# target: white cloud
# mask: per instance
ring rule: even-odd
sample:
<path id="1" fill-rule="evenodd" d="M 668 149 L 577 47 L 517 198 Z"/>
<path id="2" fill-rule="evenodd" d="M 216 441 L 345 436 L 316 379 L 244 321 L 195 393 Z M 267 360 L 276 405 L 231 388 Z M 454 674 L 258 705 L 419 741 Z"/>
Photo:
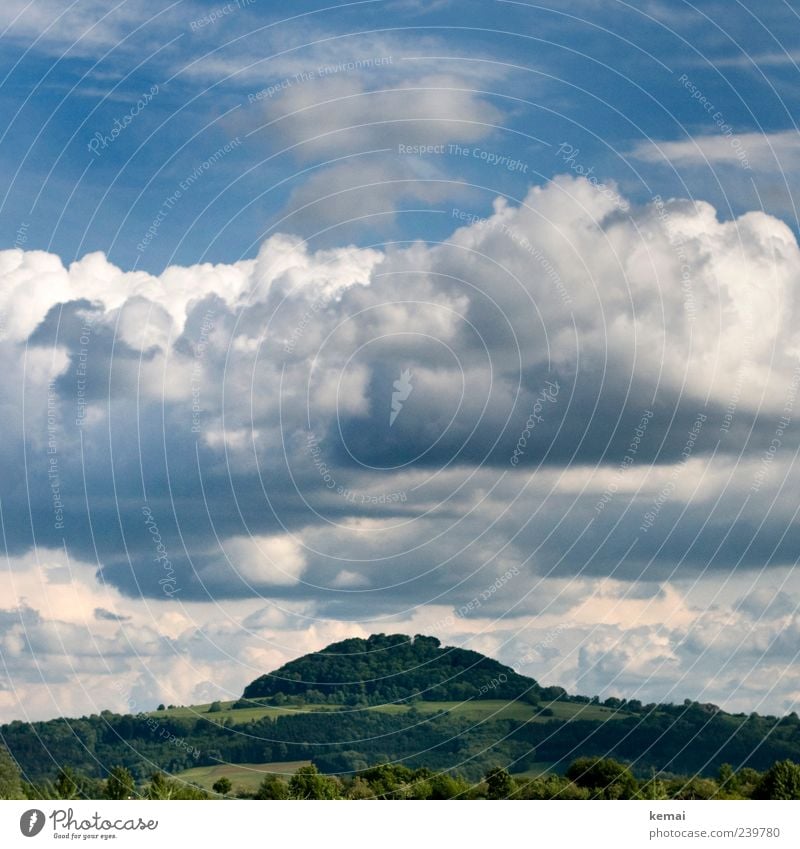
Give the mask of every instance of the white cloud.
<path id="1" fill-rule="evenodd" d="M 184 19 L 175 10 L 154 12 L 152 6 L 142 0 L 132 0 L 112 7 L 101 0 L 81 0 L 68 4 L 52 0 L 38 0 L 34 3 L 23 0 L 7 0 L 0 8 L 0 26 L 7 29 L 4 33 L 5 39 L 18 39 L 29 44 L 36 42 L 39 48 L 60 56 L 65 51 L 79 55 L 96 55 L 100 50 L 116 46 L 121 49 L 120 42 L 137 27 L 156 18 L 162 25 Z"/>
<path id="2" fill-rule="evenodd" d="M 397 148 L 398 142 L 410 145 L 476 141 L 488 135 L 502 120 L 500 111 L 459 76 L 441 74 L 433 76 L 416 76 L 395 81 L 388 87 L 367 88 L 359 79 L 340 76 L 324 78 L 314 85 L 299 85 L 288 89 L 281 95 L 260 104 L 260 113 L 263 117 L 259 124 L 267 138 L 276 135 L 302 160 L 353 152 Z"/>
<path id="3" fill-rule="evenodd" d="M 275 536 L 252 536 L 248 537 L 234 537 L 226 541 L 224 545 L 225 553 L 240 576 L 250 584 L 259 587 L 274 585 L 294 585 L 299 581 L 306 566 L 306 559 L 299 543 L 287 537 Z"/>
<path id="4" fill-rule="evenodd" d="M 741 167 L 744 158 L 751 169 L 761 172 L 795 172 L 800 165 L 799 138 L 796 129 L 770 133 L 766 132 L 720 133 L 697 135 L 687 139 L 674 141 L 665 140 L 638 142 L 631 155 L 643 161 L 660 164 L 689 165 L 735 165 Z"/>

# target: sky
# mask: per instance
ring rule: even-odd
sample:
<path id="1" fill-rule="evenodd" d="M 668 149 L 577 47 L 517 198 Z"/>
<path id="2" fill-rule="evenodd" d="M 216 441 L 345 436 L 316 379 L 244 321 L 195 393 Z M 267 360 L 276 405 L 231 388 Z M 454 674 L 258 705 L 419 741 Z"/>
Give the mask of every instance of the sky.
<path id="1" fill-rule="evenodd" d="M 542 683 L 589 696 L 711 702 L 733 711 L 788 714 L 800 701 L 800 530 L 797 482 L 800 346 L 795 302 L 800 272 L 796 194 L 800 178 L 796 1 L 622 0 L 364 0 L 352 3 L 201 2 L 8 0 L 0 9 L 0 434 L 0 722 L 236 698 L 249 680 L 338 639 L 375 633 L 423 633 L 492 655 Z"/>

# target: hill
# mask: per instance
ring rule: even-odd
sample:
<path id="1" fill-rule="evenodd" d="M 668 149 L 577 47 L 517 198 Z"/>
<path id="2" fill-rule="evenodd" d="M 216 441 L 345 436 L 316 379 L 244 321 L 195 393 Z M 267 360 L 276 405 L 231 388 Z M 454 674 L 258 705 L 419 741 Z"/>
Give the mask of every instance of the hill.
<path id="1" fill-rule="evenodd" d="M 538 703 L 541 690 L 537 682 L 477 652 L 453 647 L 443 648 L 436 637 L 377 634 L 366 639 L 352 638 L 333 644 L 318 652 L 293 660 L 274 672 L 260 677 L 245 688 L 243 699 L 273 699 L 277 696 L 300 696 L 309 703 L 352 704 L 386 704 L 414 700 L 437 701 L 457 701 L 471 699 L 510 699 L 527 698 Z"/>
<path id="2" fill-rule="evenodd" d="M 377 635 L 365 640 L 346 640 L 292 662 L 246 686 L 241 700 L 123 715 L 107 711 L 87 717 L 31 723 L 13 722 L 0 727 L 0 736 L 29 781 L 52 781 L 63 764 L 93 778 L 104 779 L 112 767 L 125 766 L 140 782 L 158 769 L 175 774 L 228 765 L 252 766 L 310 762 L 324 772 L 345 775 L 388 761 L 409 767 L 456 771 L 473 781 L 498 764 L 517 774 L 564 771 L 572 761 L 581 756 L 610 756 L 629 763 L 636 775 L 663 774 L 716 775 L 722 764 L 764 770 L 783 758 L 800 762 L 800 720 L 795 713 L 785 717 L 733 714 L 688 700 L 682 705 L 656 704 L 568 695 L 562 688 L 544 686 L 479 653 L 441 646 L 435 638 Z"/>

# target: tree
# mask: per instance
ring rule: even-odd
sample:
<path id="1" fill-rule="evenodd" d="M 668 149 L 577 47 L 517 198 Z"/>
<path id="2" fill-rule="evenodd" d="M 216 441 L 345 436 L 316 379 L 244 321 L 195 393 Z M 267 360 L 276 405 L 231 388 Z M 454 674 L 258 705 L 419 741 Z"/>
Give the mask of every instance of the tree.
<path id="1" fill-rule="evenodd" d="M 429 781 L 431 789 L 430 799 L 437 800 L 450 799 L 454 799 L 465 795 L 470 788 L 463 780 L 454 777 L 446 773 L 439 773 L 431 778 Z"/>
<path id="2" fill-rule="evenodd" d="M 156 800 L 176 799 L 193 800 L 208 799 L 208 794 L 203 789 L 193 784 L 171 780 L 162 772 L 157 772 L 152 775 L 145 794 L 146 798 Z"/>
<path id="3" fill-rule="evenodd" d="M 290 780 L 289 785 L 291 796 L 298 799 L 335 799 L 339 795 L 337 782 L 327 776 L 320 774 L 316 766 L 310 765 L 299 768 Z"/>
<path id="4" fill-rule="evenodd" d="M 789 800 L 800 800 L 800 766 L 788 759 L 773 764 L 764 774 L 756 786 L 752 797 L 758 799 Z"/>
<path id="5" fill-rule="evenodd" d="M 129 799 L 134 795 L 135 789 L 135 783 L 132 775 L 126 767 L 117 766 L 112 769 L 106 782 L 106 794 L 108 799 L 115 800 L 124 800 Z"/>
<path id="6" fill-rule="evenodd" d="M 223 712 L 223 707 L 221 701 L 215 701 L 210 704 L 207 712 L 210 713 Z"/>
<path id="7" fill-rule="evenodd" d="M 175 788 L 173 782 L 169 781 L 163 772 L 156 772 L 151 776 L 151 780 L 146 793 L 148 799 L 159 800 L 171 799 L 175 794 Z"/>
<path id="8" fill-rule="evenodd" d="M 423 775 L 415 776 L 412 770 L 405 766 L 400 764 L 383 763 L 367 769 L 360 773 L 360 777 L 368 783 L 373 793 L 377 798 L 386 799 L 400 799 L 406 797 L 408 790 L 407 785 L 416 777 L 421 780 L 429 777 Z M 416 795 L 416 787 L 411 790 Z"/>
<path id="9" fill-rule="evenodd" d="M 371 789 L 369 784 L 361 777 L 356 777 L 349 786 L 347 790 L 347 798 L 352 799 L 369 799 L 374 798 L 374 794 Z"/>
<path id="10" fill-rule="evenodd" d="M 578 786 L 592 790 L 595 797 L 610 799 L 627 799 L 634 798 L 638 785 L 636 780 L 627 766 L 611 758 L 600 758 L 584 757 L 576 760 L 568 768 L 565 776 Z"/>
<path id="11" fill-rule="evenodd" d="M 733 767 L 728 763 L 723 763 L 720 767 L 718 773 L 718 783 L 721 788 L 728 789 L 735 785 L 735 773 Z"/>
<path id="12" fill-rule="evenodd" d="M 649 779 L 640 785 L 637 797 L 641 799 L 650 800 L 665 800 L 670 798 L 667 789 L 665 782 L 658 777 L 654 768 L 653 768 Z"/>
<path id="13" fill-rule="evenodd" d="M 487 799 L 508 799 L 515 789 L 513 780 L 505 768 L 498 767 L 494 767 L 487 772 L 484 779 L 487 786 Z"/>
<path id="14" fill-rule="evenodd" d="M 688 779 L 684 778 L 674 779 L 668 783 L 667 789 L 669 797 L 676 800 L 704 800 L 716 798 L 720 795 L 719 787 L 715 781 L 711 779 L 694 776 Z"/>
<path id="15" fill-rule="evenodd" d="M 291 796 L 287 782 L 275 775 L 269 774 L 263 779 L 255 795 L 255 799 L 264 800 L 287 799 Z"/>
<path id="16" fill-rule="evenodd" d="M 212 789 L 217 793 L 223 796 L 227 795 L 232 790 L 232 783 L 226 776 L 219 779 L 212 785 Z"/>
<path id="17" fill-rule="evenodd" d="M 68 766 L 60 768 L 55 785 L 55 790 L 58 798 L 62 800 L 72 800 L 79 797 L 79 781 L 73 770 Z"/>
<path id="18" fill-rule="evenodd" d="M 744 798 L 752 798 L 754 794 L 755 790 L 762 778 L 761 773 L 754 769 L 749 767 L 743 767 L 736 772 L 735 777 L 735 789 L 737 794 Z"/>
<path id="19" fill-rule="evenodd" d="M 24 798 L 20 772 L 18 766 L 5 746 L 0 745 L 0 799 L 10 800 Z"/>
<path id="20" fill-rule="evenodd" d="M 548 774 L 535 778 L 521 781 L 514 795 L 514 799 L 534 799 L 539 800 L 562 799 L 589 799 L 589 791 L 558 775 Z"/>

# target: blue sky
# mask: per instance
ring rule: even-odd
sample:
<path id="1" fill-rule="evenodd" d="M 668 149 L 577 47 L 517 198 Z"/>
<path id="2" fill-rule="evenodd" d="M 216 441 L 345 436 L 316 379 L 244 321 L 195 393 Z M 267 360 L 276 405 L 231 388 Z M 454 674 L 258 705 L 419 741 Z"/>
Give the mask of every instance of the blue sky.
<path id="1" fill-rule="evenodd" d="M 532 4 L 471 2 L 455 4 L 383 2 L 293 6 L 289 17 L 269 3 L 257 2 L 227 11 L 225 4 L 176 3 L 163 5 L 124 3 L 116 10 L 79 1 L 70 11 L 45 3 L 20 14 L 13 3 L 5 13 L 2 104 L 11 120 L 3 137 L 3 179 L 7 191 L 0 221 L 10 247 L 20 224 L 27 224 L 27 246 L 51 250 L 67 260 L 101 249 L 118 265 L 159 271 L 170 263 L 227 262 L 254 256 L 265 235 L 287 225 L 309 237 L 330 221 L 322 203 L 284 219 L 292 198 L 313 180 L 323 185 L 337 166 L 396 171 L 396 179 L 453 181 L 474 185 L 469 208 L 484 215 L 499 190 L 519 200 L 528 183 L 543 183 L 566 167 L 557 152 L 564 142 L 581 152 L 575 162 L 602 180 L 614 180 L 633 199 L 686 194 L 711 201 L 727 216 L 760 204 L 749 179 L 757 176 L 765 209 L 792 218 L 783 177 L 793 187 L 793 166 L 783 149 L 772 155 L 765 141 L 753 155 L 755 173 L 743 173 L 735 160 L 705 162 L 703 147 L 691 148 L 694 137 L 720 140 L 719 124 L 729 125 L 736 136 L 794 131 L 797 100 L 795 58 L 781 46 L 780 33 L 797 22 L 796 12 L 786 3 L 735 4 L 736 14 L 720 14 L 729 4 L 555 2 L 549 10 Z M 420 128 L 412 122 L 420 85 L 444 102 L 448 89 L 470 90 L 451 117 L 476 124 L 430 123 L 427 138 L 448 144 L 466 137 L 491 152 L 523 161 L 526 173 L 509 173 L 482 160 L 433 154 L 413 163 L 397 155 L 397 144 L 414 144 Z M 394 200 L 399 209 L 427 209 L 319 234 L 319 242 L 446 236 L 449 222 L 436 214 L 447 194 L 442 185 L 422 199 L 411 185 Z M 287 114 L 300 105 L 310 122 L 330 120 L 335 109 L 314 104 L 338 96 L 357 122 L 376 106 L 393 113 L 386 133 L 359 140 L 342 131 L 311 144 Z M 237 135 L 244 143 L 202 177 L 145 252 L 135 247 L 176 184 Z M 91 152 L 87 146 L 95 134 L 108 135 L 154 84 L 159 92 L 110 146 Z M 678 161 L 648 147 L 664 140 L 686 144 L 686 158 Z M 247 98 L 288 81 L 289 87 L 254 102 Z M 408 91 L 394 99 L 375 94 L 389 87 Z M 347 63 L 361 61 L 366 67 L 347 70 Z"/>
<path id="2" fill-rule="evenodd" d="M 800 346 L 795 303 L 800 264 L 793 194 L 798 184 L 796 6 L 787 2 L 467 2 L 388 0 L 290 8 L 259 0 L 209 4 L 7 2 L 0 11 L 0 104 L 6 117 L 0 137 L 0 350 L 7 368 L 0 381 L 5 437 L 0 446 L 0 514 L 7 567 L 0 571 L 0 717 L 45 716 L 136 704 L 183 703 L 237 696 L 245 683 L 296 655 L 342 637 L 384 631 L 427 633 L 492 654 L 537 678 L 582 693 L 677 701 L 692 697 L 740 710 L 790 711 L 796 706 L 800 587 L 794 573 L 800 542 L 794 481 Z"/>

